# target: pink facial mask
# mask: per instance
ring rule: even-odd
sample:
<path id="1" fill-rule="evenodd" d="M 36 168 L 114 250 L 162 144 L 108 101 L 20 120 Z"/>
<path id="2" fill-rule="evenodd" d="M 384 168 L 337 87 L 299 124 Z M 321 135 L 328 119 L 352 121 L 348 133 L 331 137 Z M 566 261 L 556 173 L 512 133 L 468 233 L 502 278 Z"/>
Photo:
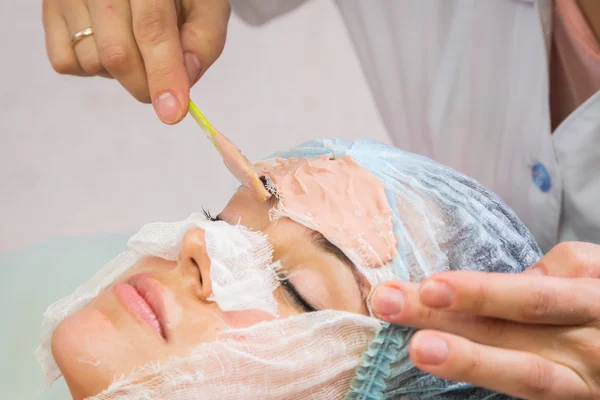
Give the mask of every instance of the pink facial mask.
<path id="1" fill-rule="evenodd" d="M 310 159 L 300 158 L 276 159 L 276 164 L 260 163 L 261 171 L 275 188 L 280 201 L 278 208 L 273 212 L 287 216 L 306 226 L 319 232 L 336 245 L 354 262 L 364 266 L 379 267 L 389 262 L 396 254 L 396 240 L 393 232 L 392 211 L 387 201 L 383 184 L 374 176 L 355 162 L 350 156 L 334 159 L 326 155 Z"/>

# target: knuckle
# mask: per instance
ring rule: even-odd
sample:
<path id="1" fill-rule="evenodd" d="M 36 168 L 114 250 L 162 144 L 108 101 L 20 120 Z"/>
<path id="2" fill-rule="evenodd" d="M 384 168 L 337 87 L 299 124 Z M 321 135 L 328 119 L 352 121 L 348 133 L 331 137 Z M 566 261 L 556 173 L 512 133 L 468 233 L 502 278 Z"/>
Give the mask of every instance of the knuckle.
<path id="1" fill-rule="evenodd" d="M 226 38 L 226 30 L 217 26 L 211 26 L 197 27 L 192 25 L 188 27 L 186 34 L 193 43 L 202 43 L 204 47 L 211 50 L 211 52 L 217 53 L 221 53 L 224 47 Z"/>
<path id="2" fill-rule="evenodd" d="M 553 253 L 555 252 L 561 254 L 567 254 L 569 253 L 572 246 L 572 242 L 560 242 L 555 246 L 551 249 L 549 253 Z"/>
<path id="3" fill-rule="evenodd" d="M 588 261 L 585 256 L 586 252 L 582 251 L 581 243 L 573 242 L 561 242 L 556 247 L 556 252 L 567 262 L 565 267 L 572 268 L 580 268 L 580 266 L 587 264 Z"/>
<path id="4" fill-rule="evenodd" d="M 202 68 L 206 68 L 216 60 L 222 54 L 225 47 L 225 42 L 227 34 L 226 30 L 216 26 L 204 27 L 197 27 L 192 25 L 188 25 L 185 34 L 187 40 L 192 43 L 196 44 L 204 55 L 203 60 L 204 62 L 208 61 L 209 65 L 206 65 Z"/>
<path id="5" fill-rule="evenodd" d="M 456 369 L 454 372 L 455 376 L 458 380 L 477 384 L 476 383 L 480 380 L 481 370 L 481 361 L 480 354 L 476 347 L 472 345 L 472 349 L 469 353 L 470 355 L 466 361 L 455 367 Z"/>
<path id="6" fill-rule="evenodd" d="M 66 75 L 73 74 L 79 70 L 79 66 L 76 60 L 72 58 L 60 57 L 50 59 L 51 65 L 55 72 Z"/>
<path id="7" fill-rule="evenodd" d="M 481 367 L 481 363 L 479 359 L 480 358 L 473 357 L 465 366 L 462 376 L 464 376 L 466 381 L 472 382 L 477 380 L 477 378 L 480 372 Z"/>
<path id="8" fill-rule="evenodd" d="M 489 292 L 488 294 L 489 288 L 484 282 L 488 282 L 485 280 L 478 284 L 473 301 L 471 305 L 472 312 L 475 314 L 481 314 L 485 309 L 488 302 Z"/>
<path id="9" fill-rule="evenodd" d="M 548 363 L 536 358 L 531 363 L 522 383 L 522 392 L 529 395 L 526 397 L 539 398 L 547 398 L 550 394 L 554 377 L 553 376 L 552 369 Z"/>
<path id="10" fill-rule="evenodd" d="M 100 73 L 104 69 L 98 57 L 89 56 L 84 58 L 80 61 L 81 68 L 87 73 L 92 75 L 96 75 Z"/>
<path id="11" fill-rule="evenodd" d="M 583 242 L 562 242 L 555 246 L 542 260 L 545 258 L 553 258 L 557 266 L 558 270 L 554 271 L 553 275 L 582 278 L 583 277 L 600 278 L 600 246 L 596 244 Z"/>
<path id="12" fill-rule="evenodd" d="M 222 53 L 224 49 L 226 38 L 226 31 L 222 30 L 216 30 L 209 33 L 207 42 L 212 50 L 212 55 L 214 59 L 218 58 Z"/>
<path id="13" fill-rule="evenodd" d="M 163 60 L 159 61 L 156 61 L 149 66 L 147 70 L 148 81 L 155 84 L 159 84 L 167 79 L 173 74 L 175 70 L 174 65 L 170 60 Z"/>
<path id="14" fill-rule="evenodd" d="M 433 309 L 426 307 L 419 307 L 416 312 L 416 321 L 411 322 L 417 323 L 424 326 L 435 326 L 434 322 L 437 320 L 437 311 Z"/>
<path id="15" fill-rule="evenodd" d="M 125 70 L 129 64 L 130 54 L 128 47 L 122 44 L 108 41 L 99 43 L 99 55 L 100 63 L 109 70 Z"/>
<path id="16" fill-rule="evenodd" d="M 557 300 L 555 294 L 543 288 L 534 285 L 529 292 L 528 298 L 523 309 L 523 317 L 528 318 L 537 319 L 548 315 L 556 305 Z"/>
<path id="17" fill-rule="evenodd" d="M 586 265 L 590 264 L 589 253 L 585 247 L 578 243 L 573 242 L 571 243 L 567 243 L 568 247 L 567 253 L 569 262 L 568 266 L 572 268 L 576 268 L 578 271 L 584 269 Z"/>
<path id="18" fill-rule="evenodd" d="M 164 12 L 160 10 L 151 10 L 142 14 L 134 23 L 134 34 L 137 41 L 153 44 L 161 42 L 164 38 L 168 25 L 166 16 Z"/>

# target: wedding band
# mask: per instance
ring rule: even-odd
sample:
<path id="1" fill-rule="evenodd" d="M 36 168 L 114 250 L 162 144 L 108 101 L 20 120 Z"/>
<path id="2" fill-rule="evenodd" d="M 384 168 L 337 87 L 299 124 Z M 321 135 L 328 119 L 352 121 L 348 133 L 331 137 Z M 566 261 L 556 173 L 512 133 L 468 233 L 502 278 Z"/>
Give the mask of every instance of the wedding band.
<path id="1" fill-rule="evenodd" d="M 71 38 L 71 47 L 75 46 L 76 42 L 77 43 L 86 37 L 93 35 L 93 28 L 89 27 L 74 34 Z"/>

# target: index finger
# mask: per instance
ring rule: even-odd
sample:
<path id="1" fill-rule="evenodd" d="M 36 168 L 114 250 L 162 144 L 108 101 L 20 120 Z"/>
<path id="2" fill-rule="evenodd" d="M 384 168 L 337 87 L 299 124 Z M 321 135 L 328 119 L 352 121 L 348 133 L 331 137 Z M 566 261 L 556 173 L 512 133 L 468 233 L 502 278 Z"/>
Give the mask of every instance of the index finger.
<path id="1" fill-rule="evenodd" d="M 171 124 L 177 123 L 186 115 L 189 98 L 189 81 L 187 76 L 179 34 L 177 12 L 173 0 L 130 0 L 134 36 L 143 59 L 148 80 L 148 85 L 153 105 L 159 117 L 164 123 Z"/>
<path id="2" fill-rule="evenodd" d="M 575 325 L 584 324 L 600 319 L 600 312 L 596 306 L 600 300 L 600 283 L 594 279 L 569 279 L 534 275 L 491 273 L 468 271 L 452 271 L 435 275 L 422 282 L 420 289 L 420 302 L 429 307 L 467 313 L 476 315 L 527 323 L 559 325 Z"/>

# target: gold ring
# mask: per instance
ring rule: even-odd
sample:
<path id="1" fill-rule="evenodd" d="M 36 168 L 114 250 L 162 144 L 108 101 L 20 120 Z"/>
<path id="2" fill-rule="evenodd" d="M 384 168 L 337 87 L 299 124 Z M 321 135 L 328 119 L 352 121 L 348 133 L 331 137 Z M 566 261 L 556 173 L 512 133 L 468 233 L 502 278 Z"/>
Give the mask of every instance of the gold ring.
<path id="1" fill-rule="evenodd" d="M 74 47 L 76 43 L 77 43 L 86 37 L 93 35 L 93 28 L 89 27 L 74 34 L 71 38 L 71 47 Z"/>

